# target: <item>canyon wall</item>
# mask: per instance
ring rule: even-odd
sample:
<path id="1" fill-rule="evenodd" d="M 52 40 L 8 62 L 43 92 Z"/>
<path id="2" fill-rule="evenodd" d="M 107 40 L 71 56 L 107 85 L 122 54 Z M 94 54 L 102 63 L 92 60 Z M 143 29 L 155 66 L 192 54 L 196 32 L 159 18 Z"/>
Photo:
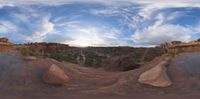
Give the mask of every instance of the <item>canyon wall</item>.
<path id="1" fill-rule="evenodd" d="M 166 52 L 165 51 L 164 49 L 160 48 L 144 48 L 124 47 L 87 47 L 83 48 L 75 47 L 71 47 L 67 45 L 63 44 L 51 43 L 32 43 L 30 44 L 20 45 L 21 47 L 19 48 L 20 52 L 24 55 L 39 56 L 48 57 L 61 61 L 65 61 L 77 64 L 84 66 L 99 68 L 99 67 L 104 68 L 108 70 L 120 71 L 124 71 L 134 69 L 138 67 L 146 62 L 150 61 L 156 57 L 161 55 Z"/>
<path id="2" fill-rule="evenodd" d="M 176 54 L 186 52 L 199 52 L 200 50 L 200 43 L 194 43 L 192 44 L 186 44 L 174 45 L 169 47 L 168 50 L 169 53 Z"/>

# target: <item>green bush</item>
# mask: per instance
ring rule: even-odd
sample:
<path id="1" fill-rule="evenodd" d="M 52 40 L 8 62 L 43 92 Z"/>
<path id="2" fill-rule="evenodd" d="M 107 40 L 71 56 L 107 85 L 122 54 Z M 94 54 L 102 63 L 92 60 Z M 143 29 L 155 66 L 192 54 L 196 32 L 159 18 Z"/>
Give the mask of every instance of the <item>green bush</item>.
<path id="1" fill-rule="evenodd" d="M 36 56 L 37 54 L 29 49 L 27 48 L 20 48 L 18 49 L 23 56 Z"/>

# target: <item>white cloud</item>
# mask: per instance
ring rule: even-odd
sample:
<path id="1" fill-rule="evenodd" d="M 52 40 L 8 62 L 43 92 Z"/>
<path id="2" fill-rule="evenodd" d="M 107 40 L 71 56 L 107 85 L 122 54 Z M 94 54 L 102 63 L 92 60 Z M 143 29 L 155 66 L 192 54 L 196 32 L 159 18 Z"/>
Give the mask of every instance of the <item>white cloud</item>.
<path id="1" fill-rule="evenodd" d="M 176 11 L 174 12 L 169 13 L 166 17 L 166 20 L 173 20 L 180 17 L 185 16 L 187 16 L 186 12 L 187 14 L 187 11 L 182 12 L 184 11 Z"/>
<path id="2" fill-rule="evenodd" d="M 119 41 L 118 36 L 120 35 L 121 31 L 119 29 L 102 26 L 98 26 L 84 25 L 79 24 L 79 22 L 73 21 L 70 22 L 62 23 L 64 26 L 66 30 L 65 32 L 64 30 L 63 36 L 65 36 L 70 38 L 73 40 L 67 40 L 63 42 L 60 43 L 63 43 L 68 44 L 74 46 L 79 46 L 83 47 L 88 46 L 112 46 L 115 41 L 115 45 L 119 45 L 120 42 L 123 42 L 121 41 Z"/>
<path id="3" fill-rule="evenodd" d="M 36 30 L 35 35 L 42 36 L 46 35 L 48 33 L 52 32 L 54 29 L 54 24 L 48 20 L 50 19 L 48 18 L 44 17 L 46 18 L 43 18 L 43 19 L 40 26 L 39 25 L 37 32 Z"/>
<path id="4" fill-rule="evenodd" d="M 68 43 L 73 45 L 82 46 L 90 46 L 121 45 L 130 45 L 131 40 L 135 42 L 138 45 L 144 45 L 149 46 L 158 44 L 161 42 L 175 40 L 182 40 L 186 41 L 191 39 L 191 35 L 199 31 L 198 27 L 193 28 L 189 27 L 172 24 L 167 23 L 166 21 L 174 19 L 185 13 L 177 12 L 166 15 L 161 12 L 153 13 L 162 9 L 172 8 L 187 7 L 200 7 L 200 0 L 169 0 L 165 1 L 161 0 L 111 0 L 107 1 L 103 0 L 92 0 L 94 1 L 88 0 L 0 0 L 0 8 L 7 6 L 14 6 L 23 7 L 23 10 L 27 10 L 26 14 L 21 13 L 19 14 L 13 14 L 13 18 L 14 17 L 21 22 L 28 24 L 28 28 L 32 29 L 30 34 L 31 35 L 25 35 L 27 41 L 43 41 L 47 34 L 58 32 L 61 33 L 67 37 L 73 38 L 73 40 L 64 42 L 64 43 Z M 92 14 L 96 15 L 111 16 L 119 16 L 120 18 L 119 20 L 121 25 L 125 25 L 129 27 L 127 28 L 132 31 L 137 31 L 132 34 L 132 38 L 119 38 L 121 33 L 120 29 L 113 28 L 109 28 L 94 26 L 83 26 L 76 20 L 67 20 L 68 17 L 64 16 L 56 19 L 51 22 L 48 16 L 49 15 L 41 14 L 31 8 L 30 5 L 43 5 L 58 6 L 58 5 L 74 3 L 75 2 L 86 2 L 90 3 L 93 2 L 97 2 L 106 6 L 98 9 L 93 9 L 89 10 Z M 20 29 L 11 22 L 7 21 L 0 21 L 0 32 L 6 33 L 11 32 L 18 32 Z M 152 26 L 147 22 L 151 21 L 155 21 Z M 29 20 L 32 18 L 37 18 L 34 22 Z M 61 28 L 61 30 L 56 30 L 55 27 Z"/>
<path id="5" fill-rule="evenodd" d="M 54 30 L 55 25 L 54 23 L 50 21 L 51 16 L 47 13 L 47 14 L 44 12 L 42 13 L 38 11 L 38 13 L 34 8 L 28 7 L 20 7 L 20 10 L 8 14 L 9 17 L 13 17 L 9 19 L 11 20 L 10 21 L 2 20 L 0 20 L 0 33 L 9 33 L 8 36 L 9 34 L 12 38 L 12 35 L 19 35 L 22 42 L 22 40 L 23 40 L 31 42 L 38 42 L 43 41 L 43 40 L 45 36 L 46 35 L 50 33 L 55 33 L 53 32 Z"/>
<path id="6" fill-rule="evenodd" d="M 191 7 L 200 7 L 200 1 L 192 0 L 190 2 L 185 0 L 179 1 L 173 1 L 149 0 L 137 1 L 133 0 L 129 2 L 140 4 L 142 4 L 140 6 L 136 6 L 135 8 L 139 8 L 139 12 L 134 14 L 130 14 L 135 10 L 129 12 L 129 11 L 122 10 L 130 7 L 128 6 L 123 6 L 119 8 L 114 7 L 110 7 L 110 6 L 101 10 L 94 10 L 90 11 L 95 15 L 114 16 L 121 16 L 124 18 L 120 21 L 131 28 L 128 29 L 133 29 L 137 30 L 133 33 L 132 38 L 135 44 L 134 46 L 152 46 L 157 45 L 163 42 L 176 40 L 187 41 L 192 39 L 192 35 L 196 33 L 200 32 L 198 27 L 183 26 L 174 24 L 170 24 L 166 22 L 177 18 L 182 16 L 186 16 L 187 11 L 181 12 L 175 11 L 177 12 L 166 13 L 161 10 L 163 10 L 169 8 Z"/>
<path id="7" fill-rule="evenodd" d="M 136 45 L 147 46 L 152 46 L 159 45 L 160 43 L 173 41 L 176 40 L 184 41 L 188 41 L 192 39 L 192 35 L 196 33 L 196 30 L 195 32 L 194 28 L 183 26 L 179 25 L 171 24 L 166 23 L 167 19 L 168 18 L 164 17 L 163 13 L 160 13 L 155 17 L 156 21 L 152 24 L 154 25 L 149 25 L 146 27 L 141 28 L 143 29 L 137 29 L 136 32 L 133 33 L 132 38 L 133 40 Z"/>
<path id="8" fill-rule="evenodd" d="M 48 17 L 45 17 L 41 20 L 42 21 L 37 24 L 33 24 L 36 25 L 37 25 L 34 29 L 32 34 L 30 35 L 32 36 L 27 36 L 26 40 L 30 41 L 39 42 L 43 41 L 43 40 L 45 36 L 46 35 L 52 32 L 53 34 L 54 28 L 54 24 L 51 22 L 50 22 Z"/>
<path id="9" fill-rule="evenodd" d="M 69 4 L 77 2 L 86 2 L 84 3 L 91 2 L 95 2 L 107 5 L 124 5 L 124 4 L 126 5 L 131 3 L 144 4 L 149 4 L 153 5 L 153 6 L 158 8 L 169 7 L 200 7 L 200 1 L 198 0 L 164 0 L 166 1 L 160 0 L 105 0 L 107 1 L 103 0 L 0 0 L 0 6 L 12 6 L 16 5 L 14 6 L 20 5 L 18 6 L 23 5 L 35 5 L 39 4 L 42 5 L 40 4 L 47 5 L 56 5 Z"/>
<path id="10" fill-rule="evenodd" d="M 8 33 L 17 32 L 18 31 L 18 27 L 11 22 L 6 20 L 0 20 L 0 33 Z"/>
<path id="11" fill-rule="evenodd" d="M 25 23 L 29 22 L 29 19 L 31 16 L 24 15 L 24 14 L 15 13 L 10 15 L 19 21 L 23 22 L 27 22 Z"/>
<path id="12" fill-rule="evenodd" d="M 83 47 L 90 46 L 132 46 L 132 43 L 129 38 L 122 38 L 122 37 L 120 38 L 121 33 L 122 33 L 119 29 L 113 28 L 98 27 L 92 26 L 87 27 L 83 26 L 84 27 L 79 27 L 75 28 L 75 29 L 77 33 L 78 34 L 73 34 L 77 36 L 72 36 L 70 37 L 74 39 L 71 41 L 64 42 L 64 43 L 69 44 L 73 46 L 79 46 Z"/>
<path id="13" fill-rule="evenodd" d="M 110 39 L 118 39 L 118 37 L 116 36 L 120 35 L 121 31 L 120 30 L 115 28 L 111 28 L 110 30 L 105 32 L 104 37 Z"/>
<path id="14" fill-rule="evenodd" d="M 132 36 L 133 39 L 136 45 L 145 45 L 143 46 L 150 45 L 159 45 L 160 43 L 172 41 L 176 40 L 187 41 L 192 39 L 191 35 L 196 32 L 193 31 L 193 30 L 187 27 L 179 26 L 181 25 L 163 24 L 165 25 L 160 25 L 155 28 L 156 27 L 151 26 L 147 28 L 144 28 L 143 30 L 135 32 Z"/>
<path id="15" fill-rule="evenodd" d="M 90 46 L 105 46 L 106 44 L 105 40 L 103 40 L 105 39 L 101 37 L 98 29 L 94 27 L 78 27 L 80 28 L 76 28 L 75 31 L 77 32 L 76 36 L 73 37 L 74 40 L 66 42 L 64 42 L 73 46 L 79 46 L 83 47 Z"/>
<path id="16" fill-rule="evenodd" d="M 144 7 L 140 9 L 139 15 L 144 17 L 145 20 L 150 19 L 153 13 L 154 12 L 162 9 L 173 8 L 188 7 L 200 7 L 200 1 L 196 2 L 195 2 L 191 0 L 190 2 L 184 1 L 186 0 L 180 1 L 168 1 L 164 2 L 160 1 L 159 0 L 154 2 L 153 0 L 150 2 L 150 1 L 143 6 Z"/>
<path id="17" fill-rule="evenodd" d="M 184 7 L 188 8 L 193 7 L 200 7 L 200 1 L 198 0 L 169 0 L 165 1 L 161 0 L 116 0 L 111 0 L 112 4 L 111 2 L 110 5 L 107 5 L 107 8 L 101 9 L 95 9 L 91 10 L 91 13 L 95 15 L 114 16 L 120 16 L 124 18 L 120 21 L 122 21 L 122 25 L 124 23 L 129 26 L 129 29 L 133 29 L 138 28 L 139 25 L 140 27 L 140 24 L 152 19 L 155 13 L 153 12 L 159 11 L 163 9 L 172 8 L 177 8 Z M 179 17 L 182 15 L 184 15 L 185 14 L 181 12 L 177 12 L 171 14 L 166 17 L 167 20 L 171 20 L 175 18 Z M 139 12 L 134 14 L 129 14 L 132 13 L 134 10 L 134 8 L 137 9 L 139 8 Z M 130 10 L 131 5 L 133 8 Z M 101 2 L 104 4 L 105 4 L 105 2 Z M 120 3 L 120 2 L 124 2 L 125 3 Z M 133 16 L 132 17 L 132 18 L 129 17 Z"/>
<path id="18" fill-rule="evenodd" d="M 119 11 L 121 10 L 117 7 L 112 7 L 114 6 L 102 9 L 91 9 L 90 12 L 95 15 L 103 15 L 110 16 L 114 16 L 118 15 L 122 13 L 122 11 Z"/>

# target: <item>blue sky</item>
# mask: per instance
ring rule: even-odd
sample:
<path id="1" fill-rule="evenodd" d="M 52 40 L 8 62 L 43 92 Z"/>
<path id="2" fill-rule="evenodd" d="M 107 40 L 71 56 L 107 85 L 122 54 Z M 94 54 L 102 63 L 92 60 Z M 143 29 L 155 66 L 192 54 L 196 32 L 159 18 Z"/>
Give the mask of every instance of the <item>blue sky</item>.
<path id="1" fill-rule="evenodd" d="M 186 42 L 190 40 L 200 38 L 200 0 L 169 0 L 165 1 L 161 0 L 96 0 L 0 0 L 0 37 L 8 37 L 12 42 L 16 43 L 39 42 L 55 42 L 68 44 L 74 46 L 145 46 L 154 46 L 167 41 L 180 40 Z"/>

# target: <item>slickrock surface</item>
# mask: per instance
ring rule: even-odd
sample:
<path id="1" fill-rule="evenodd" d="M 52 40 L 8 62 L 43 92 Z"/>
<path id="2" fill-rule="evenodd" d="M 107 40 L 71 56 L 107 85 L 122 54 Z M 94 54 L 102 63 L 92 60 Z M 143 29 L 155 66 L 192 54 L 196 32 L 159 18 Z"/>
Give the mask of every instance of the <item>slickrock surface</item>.
<path id="1" fill-rule="evenodd" d="M 170 59 L 169 58 L 167 59 L 162 61 L 157 65 L 151 69 L 147 71 L 146 71 L 140 75 L 139 80 L 140 83 L 145 84 L 146 84 L 158 87 L 167 87 L 171 85 L 172 83 L 170 79 L 167 74 L 167 70 L 166 66 L 169 62 Z"/>

